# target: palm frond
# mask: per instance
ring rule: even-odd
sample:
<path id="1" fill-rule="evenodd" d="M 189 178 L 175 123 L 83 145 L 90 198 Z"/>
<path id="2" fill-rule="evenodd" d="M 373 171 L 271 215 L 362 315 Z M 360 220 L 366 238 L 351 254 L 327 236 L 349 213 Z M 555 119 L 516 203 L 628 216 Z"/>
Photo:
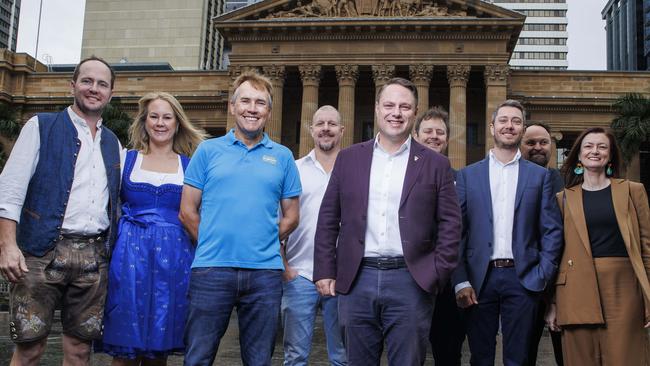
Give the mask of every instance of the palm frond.
<path id="1" fill-rule="evenodd" d="M 111 101 L 105 108 L 102 114 L 102 119 L 104 124 L 115 133 L 123 146 L 127 146 L 128 142 L 128 130 L 132 122 L 131 116 L 125 112 L 120 102 L 118 101 Z"/>
<path id="2" fill-rule="evenodd" d="M 635 93 L 631 93 L 621 97 L 615 102 L 613 106 L 618 115 L 612 121 L 611 127 L 617 138 L 626 164 L 628 164 L 639 150 L 641 144 L 650 140 L 650 99 Z"/>
<path id="3" fill-rule="evenodd" d="M 9 105 L 4 103 L 0 103 L 0 135 L 12 139 L 16 138 L 20 134 L 21 126 L 17 120 L 17 113 L 14 108 Z"/>

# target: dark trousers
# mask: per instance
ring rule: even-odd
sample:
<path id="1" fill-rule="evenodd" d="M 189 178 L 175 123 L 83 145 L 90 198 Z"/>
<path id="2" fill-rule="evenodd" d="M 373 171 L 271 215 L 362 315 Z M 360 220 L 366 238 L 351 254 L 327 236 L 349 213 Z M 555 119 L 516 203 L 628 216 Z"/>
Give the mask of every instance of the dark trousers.
<path id="1" fill-rule="evenodd" d="M 507 268 L 489 268 L 482 288 L 478 296 L 478 304 L 470 307 L 466 313 L 467 317 L 467 332 L 471 355 L 471 366 L 490 366 L 494 365 L 497 332 L 501 323 L 503 347 L 503 365 L 508 366 L 518 366 L 525 365 L 527 361 L 527 356 L 538 306 L 541 297 L 539 293 L 529 291 L 521 285 L 513 267 Z"/>
<path id="2" fill-rule="evenodd" d="M 532 366 L 536 365 L 537 356 L 539 343 L 546 325 L 544 317 L 546 310 L 546 301 L 540 301 L 536 322 L 534 326 L 532 339 L 530 345 L 527 365 Z M 556 364 L 559 366 L 563 366 L 561 339 L 561 332 L 556 332 L 550 331 L 550 333 Z"/>
<path id="3" fill-rule="evenodd" d="M 406 268 L 394 269 L 379 269 L 362 266 L 349 294 L 339 295 L 339 322 L 344 335 L 344 343 L 348 358 L 348 365 L 355 366 L 379 365 L 385 341 L 387 348 L 388 364 L 398 366 L 422 365 L 425 361 L 434 297 L 419 287 Z"/>
<path id="4" fill-rule="evenodd" d="M 440 293 L 436 297 L 434 312 L 430 332 L 430 342 L 432 347 L 432 351 L 436 366 L 460 366 L 462 357 L 462 346 L 465 339 L 466 332 L 463 311 L 457 306 L 453 289 L 449 282 Z"/>

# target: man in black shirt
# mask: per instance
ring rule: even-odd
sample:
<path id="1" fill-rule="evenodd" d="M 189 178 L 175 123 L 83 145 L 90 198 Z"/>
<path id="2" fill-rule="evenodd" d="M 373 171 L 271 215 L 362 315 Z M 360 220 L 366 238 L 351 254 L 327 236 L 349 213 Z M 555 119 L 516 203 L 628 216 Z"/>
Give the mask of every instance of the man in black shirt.
<path id="1" fill-rule="evenodd" d="M 550 170 L 553 181 L 553 188 L 556 193 L 561 191 L 564 187 L 564 181 L 559 171 L 554 168 L 547 168 L 550 160 L 552 143 L 549 126 L 541 122 L 527 124 L 520 148 L 523 158 L 537 164 Z M 545 325 L 544 316 L 547 305 L 548 298 L 546 295 L 541 301 L 532 340 L 531 340 L 528 358 L 528 366 L 535 366 L 536 362 L 538 347 Z M 555 359 L 558 366 L 563 366 L 560 332 L 550 332 L 554 351 Z"/>

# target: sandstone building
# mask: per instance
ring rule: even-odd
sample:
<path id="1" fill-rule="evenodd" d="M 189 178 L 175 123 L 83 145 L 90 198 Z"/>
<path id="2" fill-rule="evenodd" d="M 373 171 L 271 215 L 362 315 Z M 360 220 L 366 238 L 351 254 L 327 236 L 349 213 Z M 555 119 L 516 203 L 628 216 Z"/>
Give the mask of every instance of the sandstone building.
<path id="1" fill-rule="evenodd" d="M 422 112 L 431 105 L 442 105 L 450 111 L 451 127 L 449 153 L 452 165 L 458 168 L 483 158 L 491 143 L 491 137 L 486 127 L 495 106 L 507 98 L 520 99 L 528 109 L 528 121 L 544 121 L 552 126 L 557 145 L 552 165 L 562 165 L 562 150 L 569 148 L 580 131 L 589 126 L 609 126 L 614 115 L 612 104 L 619 96 L 629 92 L 650 93 L 650 72 L 532 70 L 511 70 L 508 65 L 525 19 L 524 15 L 489 3 L 473 0 L 265 0 L 212 19 L 213 26 L 224 38 L 230 49 L 230 66 L 224 71 L 131 71 L 118 73 L 114 95 L 129 109 L 135 110 L 138 98 L 148 91 L 165 90 L 177 96 L 193 121 L 215 135 L 222 135 L 233 124 L 226 111 L 231 81 L 245 69 L 254 68 L 268 75 L 274 83 L 272 119 L 266 129 L 272 138 L 290 147 L 298 158 L 311 149 L 307 126 L 313 113 L 322 104 L 332 104 L 341 111 L 346 128 L 344 146 L 370 138 L 374 135 L 373 107 L 376 90 L 392 76 L 410 78 L 417 85 L 421 99 L 418 108 Z M 20 108 L 24 120 L 37 112 L 57 109 L 70 103 L 69 73 L 46 72 L 46 68 L 26 55 L 6 51 L 0 55 L 0 98 Z M 644 181 L 649 187 L 650 160 L 646 153 L 640 155 L 627 172 L 631 178 Z"/>

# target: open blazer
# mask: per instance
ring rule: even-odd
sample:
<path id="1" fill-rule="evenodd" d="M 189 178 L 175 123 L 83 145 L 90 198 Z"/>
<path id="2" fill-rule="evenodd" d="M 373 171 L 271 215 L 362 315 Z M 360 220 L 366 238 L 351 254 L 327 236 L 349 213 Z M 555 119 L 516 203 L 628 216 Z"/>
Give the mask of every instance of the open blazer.
<path id="1" fill-rule="evenodd" d="M 563 212 L 565 245 L 556 283 L 557 325 L 604 324 L 603 315 L 595 270 L 583 207 L 583 198 L 581 186 L 577 185 L 558 193 L 558 202 Z M 644 297 L 646 322 L 650 321 L 650 232 L 650 212 L 646 193 L 642 184 L 620 179 L 611 179 L 611 190 L 616 219 L 631 263 Z"/>

